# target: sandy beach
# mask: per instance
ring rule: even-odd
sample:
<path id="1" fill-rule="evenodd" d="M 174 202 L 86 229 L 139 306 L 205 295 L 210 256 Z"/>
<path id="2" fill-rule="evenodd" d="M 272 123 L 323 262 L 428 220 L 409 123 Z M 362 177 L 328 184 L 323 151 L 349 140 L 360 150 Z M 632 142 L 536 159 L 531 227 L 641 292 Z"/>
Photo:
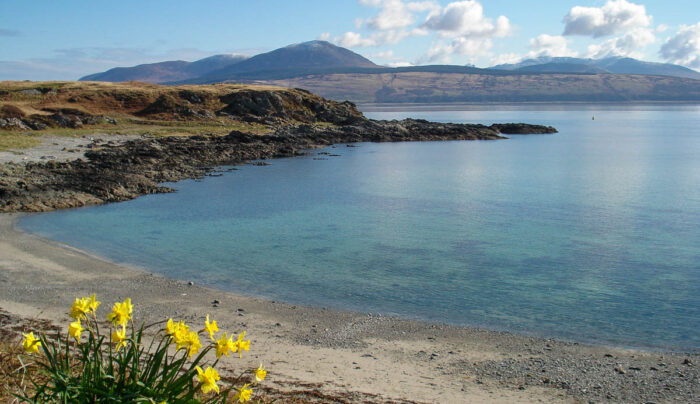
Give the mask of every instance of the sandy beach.
<path id="1" fill-rule="evenodd" d="M 238 371 L 264 363 L 270 372 L 266 387 L 272 391 L 318 390 L 329 401 L 477 403 L 642 402 L 692 402 L 700 398 L 697 367 L 698 355 L 645 352 L 600 347 L 452 326 L 416 322 L 378 315 L 337 311 L 299 306 L 227 293 L 152 274 L 140 269 L 117 265 L 68 246 L 16 230 L 14 226 L 19 214 L 0 215 L 0 306 L 8 318 L 37 318 L 50 320 L 61 326 L 66 325 L 68 309 L 74 297 L 94 293 L 107 304 L 130 296 L 135 304 L 135 319 L 148 323 L 172 317 L 190 322 L 203 322 L 207 313 L 217 320 L 221 329 L 236 333 L 245 330 L 252 341 L 250 353 L 230 362 L 231 368 Z"/>

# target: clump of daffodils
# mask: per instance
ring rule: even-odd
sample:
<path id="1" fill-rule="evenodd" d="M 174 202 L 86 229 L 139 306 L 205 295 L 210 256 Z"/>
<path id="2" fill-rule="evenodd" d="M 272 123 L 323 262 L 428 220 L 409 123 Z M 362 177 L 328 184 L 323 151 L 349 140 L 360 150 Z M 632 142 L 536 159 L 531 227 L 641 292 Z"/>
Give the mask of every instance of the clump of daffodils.
<path id="1" fill-rule="evenodd" d="M 115 402 L 152 402 L 225 403 L 232 392 L 234 401 L 245 402 L 251 399 L 253 392 L 251 385 L 264 381 L 267 372 L 261 365 L 251 372 L 252 383 L 224 388 L 220 387 L 221 378 L 216 367 L 222 356 L 238 353 L 239 359 L 250 347 L 250 340 L 245 340 L 245 331 L 235 337 L 224 332 L 217 337 L 218 324 L 207 315 L 202 328 L 192 327 L 184 322 L 168 319 L 163 329 L 156 332 L 149 344 L 143 343 L 144 330 L 152 326 L 134 327 L 132 317 L 134 307 L 130 299 L 114 303 L 106 319 L 109 325 L 108 333 L 101 333 L 97 313 L 100 303 L 93 294 L 87 297 L 76 298 L 70 309 L 70 321 L 65 339 L 48 339 L 43 333 L 36 337 L 33 332 L 25 333 L 22 346 L 26 354 L 37 356 L 37 362 L 49 376 L 49 382 L 34 383 L 34 389 L 25 389 L 24 400 L 31 402 L 100 402 L 105 400 Z M 206 362 L 205 355 L 214 350 L 216 360 L 210 364 Z M 35 391 L 32 397 L 27 391 Z M 200 336 L 204 336 L 204 344 Z"/>

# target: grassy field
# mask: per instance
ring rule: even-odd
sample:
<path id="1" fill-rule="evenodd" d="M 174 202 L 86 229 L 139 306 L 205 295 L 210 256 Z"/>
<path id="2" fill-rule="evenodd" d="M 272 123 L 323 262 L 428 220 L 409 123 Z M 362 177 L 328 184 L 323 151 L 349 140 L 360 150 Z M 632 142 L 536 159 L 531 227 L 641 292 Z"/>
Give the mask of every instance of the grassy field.
<path id="1" fill-rule="evenodd" d="M 94 134 L 123 134 L 153 136 L 225 135 L 234 130 L 255 134 L 269 133 L 272 129 L 269 122 L 262 123 L 229 115 L 222 115 L 217 112 L 229 106 L 231 97 L 240 92 L 254 92 L 272 94 L 282 100 L 284 109 L 294 111 L 305 108 L 304 102 L 310 100 L 322 100 L 320 97 L 300 91 L 277 86 L 230 84 L 167 86 L 133 82 L 123 83 L 88 82 L 17 82 L 5 81 L 0 83 L 0 119 L 18 118 L 46 123 L 50 126 L 41 130 L 0 129 L 0 150 L 20 149 L 39 145 L 43 136 L 88 136 Z M 107 117 L 116 124 L 100 121 L 96 124 L 61 127 L 54 124 L 50 117 L 56 113 L 90 117 Z M 281 118 L 287 124 L 302 123 L 291 119 Z M 314 122 L 318 125 L 329 125 L 324 122 Z M 301 99 L 300 105 L 293 104 Z"/>

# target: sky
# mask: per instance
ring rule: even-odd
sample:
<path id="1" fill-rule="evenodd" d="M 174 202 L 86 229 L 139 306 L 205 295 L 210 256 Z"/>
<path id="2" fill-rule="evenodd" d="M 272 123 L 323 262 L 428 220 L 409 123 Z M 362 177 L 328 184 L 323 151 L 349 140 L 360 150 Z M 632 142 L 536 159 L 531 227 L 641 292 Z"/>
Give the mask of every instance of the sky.
<path id="1" fill-rule="evenodd" d="M 115 67 L 170 60 L 194 60 L 215 54 L 227 53 L 253 55 L 295 43 L 321 39 L 350 49 L 381 65 L 394 66 L 437 64 L 473 65 L 483 67 L 541 56 L 568 56 L 600 58 L 610 56 L 628 56 L 649 61 L 674 63 L 700 70 L 700 0 L 469 0 L 465 1 L 409 0 L 127 0 L 114 1 L 84 0 L 0 0 L 0 80 L 71 80 Z"/>

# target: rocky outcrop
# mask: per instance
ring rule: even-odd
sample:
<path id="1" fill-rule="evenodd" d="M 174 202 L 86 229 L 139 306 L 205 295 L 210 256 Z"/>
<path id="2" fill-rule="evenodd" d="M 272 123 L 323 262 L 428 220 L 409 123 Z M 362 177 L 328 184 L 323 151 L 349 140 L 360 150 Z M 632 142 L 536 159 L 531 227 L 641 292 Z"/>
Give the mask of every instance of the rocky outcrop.
<path id="1" fill-rule="evenodd" d="M 503 124 L 494 124 L 490 126 L 497 130 L 501 133 L 506 134 L 549 134 L 557 132 L 555 128 L 550 126 L 542 126 L 534 127 L 531 125 L 520 123 L 507 123 Z"/>
<path id="2" fill-rule="evenodd" d="M 410 119 L 399 121 L 375 121 L 359 117 L 353 124 L 323 127 L 306 124 L 282 127 L 274 132 L 261 136 L 235 131 L 225 136 L 172 137 L 134 140 L 120 145 L 104 145 L 86 152 L 87 161 L 29 163 L 25 165 L 9 164 L 0 167 L 0 212 L 27 211 L 44 211 L 131 199 L 144 194 L 170 192 L 170 188 L 159 185 L 160 183 L 200 177 L 215 166 L 239 164 L 251 160 L 295 156 L 309 149 L 339 143 L 371 141 L 378 142 L 453 140 L 502 139 L 496 126 L 438 123 Z M 524 125 L 520 128 L 535 133 L 548 133 L 555 129 L 534 125 Z"/>

